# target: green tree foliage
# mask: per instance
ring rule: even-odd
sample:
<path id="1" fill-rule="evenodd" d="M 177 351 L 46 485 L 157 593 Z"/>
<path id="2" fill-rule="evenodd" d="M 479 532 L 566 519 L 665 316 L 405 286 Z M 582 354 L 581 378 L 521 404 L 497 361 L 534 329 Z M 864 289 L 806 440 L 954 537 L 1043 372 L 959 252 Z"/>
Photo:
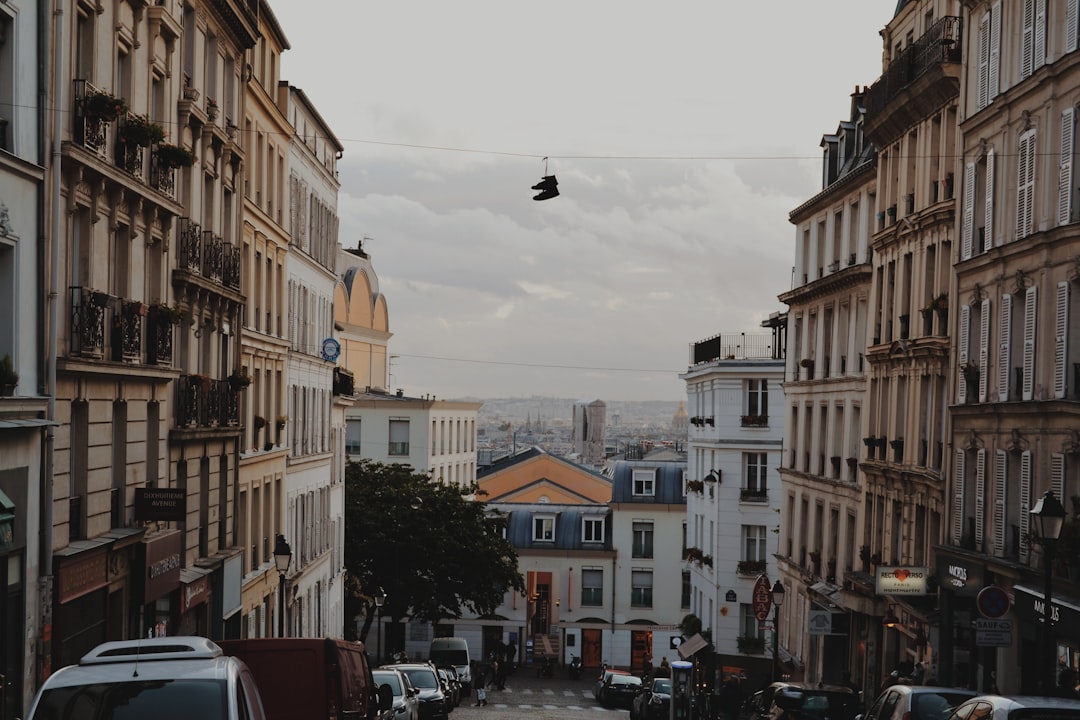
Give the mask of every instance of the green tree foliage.
<path id="1" fill-rule="evenodd" d="M 407 465 L 362 461 L 349 463 L 346 469 L 345 525 L 346 611 L 348 619 L 361 615 L 364 620 L 359 639 L 365 639 L 377 612 L 372 598 L 381 586 L 387 596 L 381 615 L 396 622 L 404 617 L 435 623 L 448 618 L 459 618 L 465 610 L 481 616 L 493 614 L 510 588 L 524 595 L 525 583 L 517 568 L 517 551 L 501 536 L 507 520 L 504 515 L 488 510 L 483 502 L 474 499 L 479 487 L 445 485 Z"/>

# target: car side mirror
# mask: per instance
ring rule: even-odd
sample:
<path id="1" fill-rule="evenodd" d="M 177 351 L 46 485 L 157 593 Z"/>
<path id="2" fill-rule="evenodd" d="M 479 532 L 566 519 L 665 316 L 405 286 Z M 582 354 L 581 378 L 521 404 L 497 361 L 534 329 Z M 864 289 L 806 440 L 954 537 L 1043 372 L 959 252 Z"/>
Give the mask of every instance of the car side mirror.
<path id="1" fill-rule="evenodd" d="M 391 688 L 388 684 L 380 684 L 377 690 L 379 710 L 384 711 L 392 708 L 393 700 L 393 692 Z"/>

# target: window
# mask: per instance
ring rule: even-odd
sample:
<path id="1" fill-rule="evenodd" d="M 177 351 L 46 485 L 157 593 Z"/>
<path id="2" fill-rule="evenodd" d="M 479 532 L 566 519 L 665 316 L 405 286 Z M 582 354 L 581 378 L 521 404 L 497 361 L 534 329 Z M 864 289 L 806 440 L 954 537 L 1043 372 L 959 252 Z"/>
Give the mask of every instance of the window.
<path id="1" fill-rule="evenodd" d="M 962 219 L 961 258 L 966 259 L 988 251 L 993 245 L 993 236 L 994 162 L 994 150 L 990 147 L 981 158 L 966 165 L 964 179 L 964 206 Z"/>
<path id="2" fill-rule="evenodd" d="M 581 574 L 581 583 L 582 587 L 581 596 L 581 606 L 601 606 L 603 603 L 603 570 L 598 568 L 583 568 Z"/>
<path id="3" fill-rule="evenodd" d="M 605 521 L 603 517 L 587 517 L 583 519 L 583 529 L 582 536 L 583 542 L 591 542 L 600 543 L 604 541 L 605 537 Z"/>
<path id="4" fill-rule="evenodd" d="M 1046 52 L 1046 34 L 1047 24 L 1046 20 L 1047 0 L 1023 0 L 1023 18 L 1021 40 L 1020 75 L 1021 79 L 1027 78 L 1036 70 L 1045 64 Z"/>
<path id="5" fill-rule="evenodd" d="M 744 458 L 746 470 L 746 482 L 745 489 L 751 491 L 762 494 L 766 492 L 767 453 L 744 453 Z"/>
<path id="6" fill-rule="evenodd" d="M 14 133 L 14 128 L 9 128 L 9 124 L 13 121 L 15 77 L 15 45 L 14 38 L 19 36 L 15 34 L 15 24 L 14 19 L 4 8 L 0 8 L 0 149 L 11 152 L 15 149 L 11 138 Z"/>
<path id="7" fill-rule="evenodd" d="M 1000 74 L 1000 49 L 1001 29 L 1000 25 L 1001 3 L 996 1 L 989 11 L 981 16 L 978 33 L 978 74 L 976 108 L 980 109 L 987 106 L 999 94 Z"/>
<path id="8" fill-rule="evenodd" d="M 750 416 L 757 416 L 768 417 L 768 388 L 766 379 L 751 379 L 747 381 L 747 405 L 746 414 Z"/>
<path id="9" fill-rule="evenodd" d="M 1076 115 L 1075 108 L 1070 107 L 1062 111 L 1061 122 L 1061 141 L 1060 152 L 1059 183 L 1058 225 L 1065 225 L 1076 221 L 1076 214 L 1077 204 L 1074 197 L 1073 184 L 1073 166 L 1075 162 L 1075 143 Z"/>
<path id="10" fill-rule="evenodd" d="M 348 454 L 361 454 L 361 419 L 351 419 L 346 421 L 346 430 L 345 449 Z"/>
<path id="11" fill-rule="evenodd" d="M 634 521 L 633 526 L 633 535 L 632 558 L 653 558 L 653 523 L 649 521 Z"/>
<path id="12" fill-rule="evenodd" d="M 1036 138 L 1035 129 L 1033 128 L 1020 135 L 1018 142 L 1017 210 L 1016 221 L 1016 239 L 1020 240 L 1028 236 L 1032 230 L 1033 220 L 1034 189 L 1036 150 Z"/>
<path id="13" fill-rule="evenodd" d="M 538 515 L 533 517 L 533 540 L 550 542 L 554 540 L 555 518 L 553 515 Z"/>
<path id="14" fill-rule="evenodd" d="M 767 539 L 766 526 L 743 526 L 742 530 L 744 551 L 744 560 L 755 562 L 762 562 L 766 561 L 767 553 L 766 543 Z"/>
<path id="15" fill-rule="evenodd" d="M 764 636 L 761 629 L 761 625 L 756 616 L 752 604 L 740 603 L 740 637 L 746 638 L 759 639 L 763 640 Z"/>
<path id="16" fill-rule="evenodd" d="M 681 594 L 681 602 L 680 607 L 687 610 L 690 606 L 691 598 L 691 573 L 688 571 L 682 571 Z"/>
<path id="17" fill-rule="evenodd" d="M 653 571 L 644 569 L 633 569 L 631 573 L 631 607 L 652 608 L 653 582 Z"/>
<path id="18" fill-rule="evenodd" d="M 405 456 L 409 455 L 409 419 L 390 419 L 389 424 L 389 441 L 388 454 L 392 456 Z"/>
<path id="19" fill-rule="evenodd" d="M 651 497 L 655 496 L 655 483 L 656 473 L 655 469 L 643 470 L 635 470 L 633 472 L 633 484 L 632 495 L 638 497 Z"/>

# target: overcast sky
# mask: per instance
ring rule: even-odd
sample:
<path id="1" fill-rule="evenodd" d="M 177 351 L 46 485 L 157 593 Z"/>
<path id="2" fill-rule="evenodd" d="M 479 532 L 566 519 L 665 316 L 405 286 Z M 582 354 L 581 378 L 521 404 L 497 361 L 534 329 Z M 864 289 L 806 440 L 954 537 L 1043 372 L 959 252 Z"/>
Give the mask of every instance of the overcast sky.
<path id="1" fill-rule="evenodd" d="M 389 307 L 393 388 L 443 398 L 545 395 L 610 400 L 683 400 L 690 344 L 720 332 L 764 332 L 759 321 L 784 308 L 776 296 L 791 287 L 795 232 L 787 213 L 821 189 L 820 139 L 847 118 L 854 86 L 872 84 L 881 73 L 881 30 L 891 17 L 897 0 L 573 0 L 517 1 L 509 0 L 276 0 L 272 6 L 291 44 L 282 61 L 283 79 L 305 90 L 346 148 L 340 166 L 340 241 L 348 248 L 365 241 Z M 545 172 L 557 175 L 561 196 L 537 203 L 531 188 Z"/>

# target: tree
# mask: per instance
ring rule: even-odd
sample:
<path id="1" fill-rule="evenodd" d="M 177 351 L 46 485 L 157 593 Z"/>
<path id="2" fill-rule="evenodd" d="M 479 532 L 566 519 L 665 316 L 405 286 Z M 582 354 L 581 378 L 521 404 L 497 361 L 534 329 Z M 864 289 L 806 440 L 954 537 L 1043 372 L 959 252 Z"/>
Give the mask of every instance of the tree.
<path id="1" fill-rule="evenodd" d="M 525 583 L 517 568 L 517 555 L 512 545 L 501 536 L 507 519 L 474 498 L 480 490 L 475 484 L 467 486 L 446 485 L 404 464 L 383 464 L 364 459 L 346 467 L 345 518 L 346 617 L 363 616 L 364 622 L 358 636 L 364 640 L 376 615 L 374 595 L 381 587 L 387 596 L 381 613 L 396 622 L 405 616 L 433 623 L 461 616 L 466 610 L 480 616 L 492 614 L 510 588 L 524 595 Z"/>

